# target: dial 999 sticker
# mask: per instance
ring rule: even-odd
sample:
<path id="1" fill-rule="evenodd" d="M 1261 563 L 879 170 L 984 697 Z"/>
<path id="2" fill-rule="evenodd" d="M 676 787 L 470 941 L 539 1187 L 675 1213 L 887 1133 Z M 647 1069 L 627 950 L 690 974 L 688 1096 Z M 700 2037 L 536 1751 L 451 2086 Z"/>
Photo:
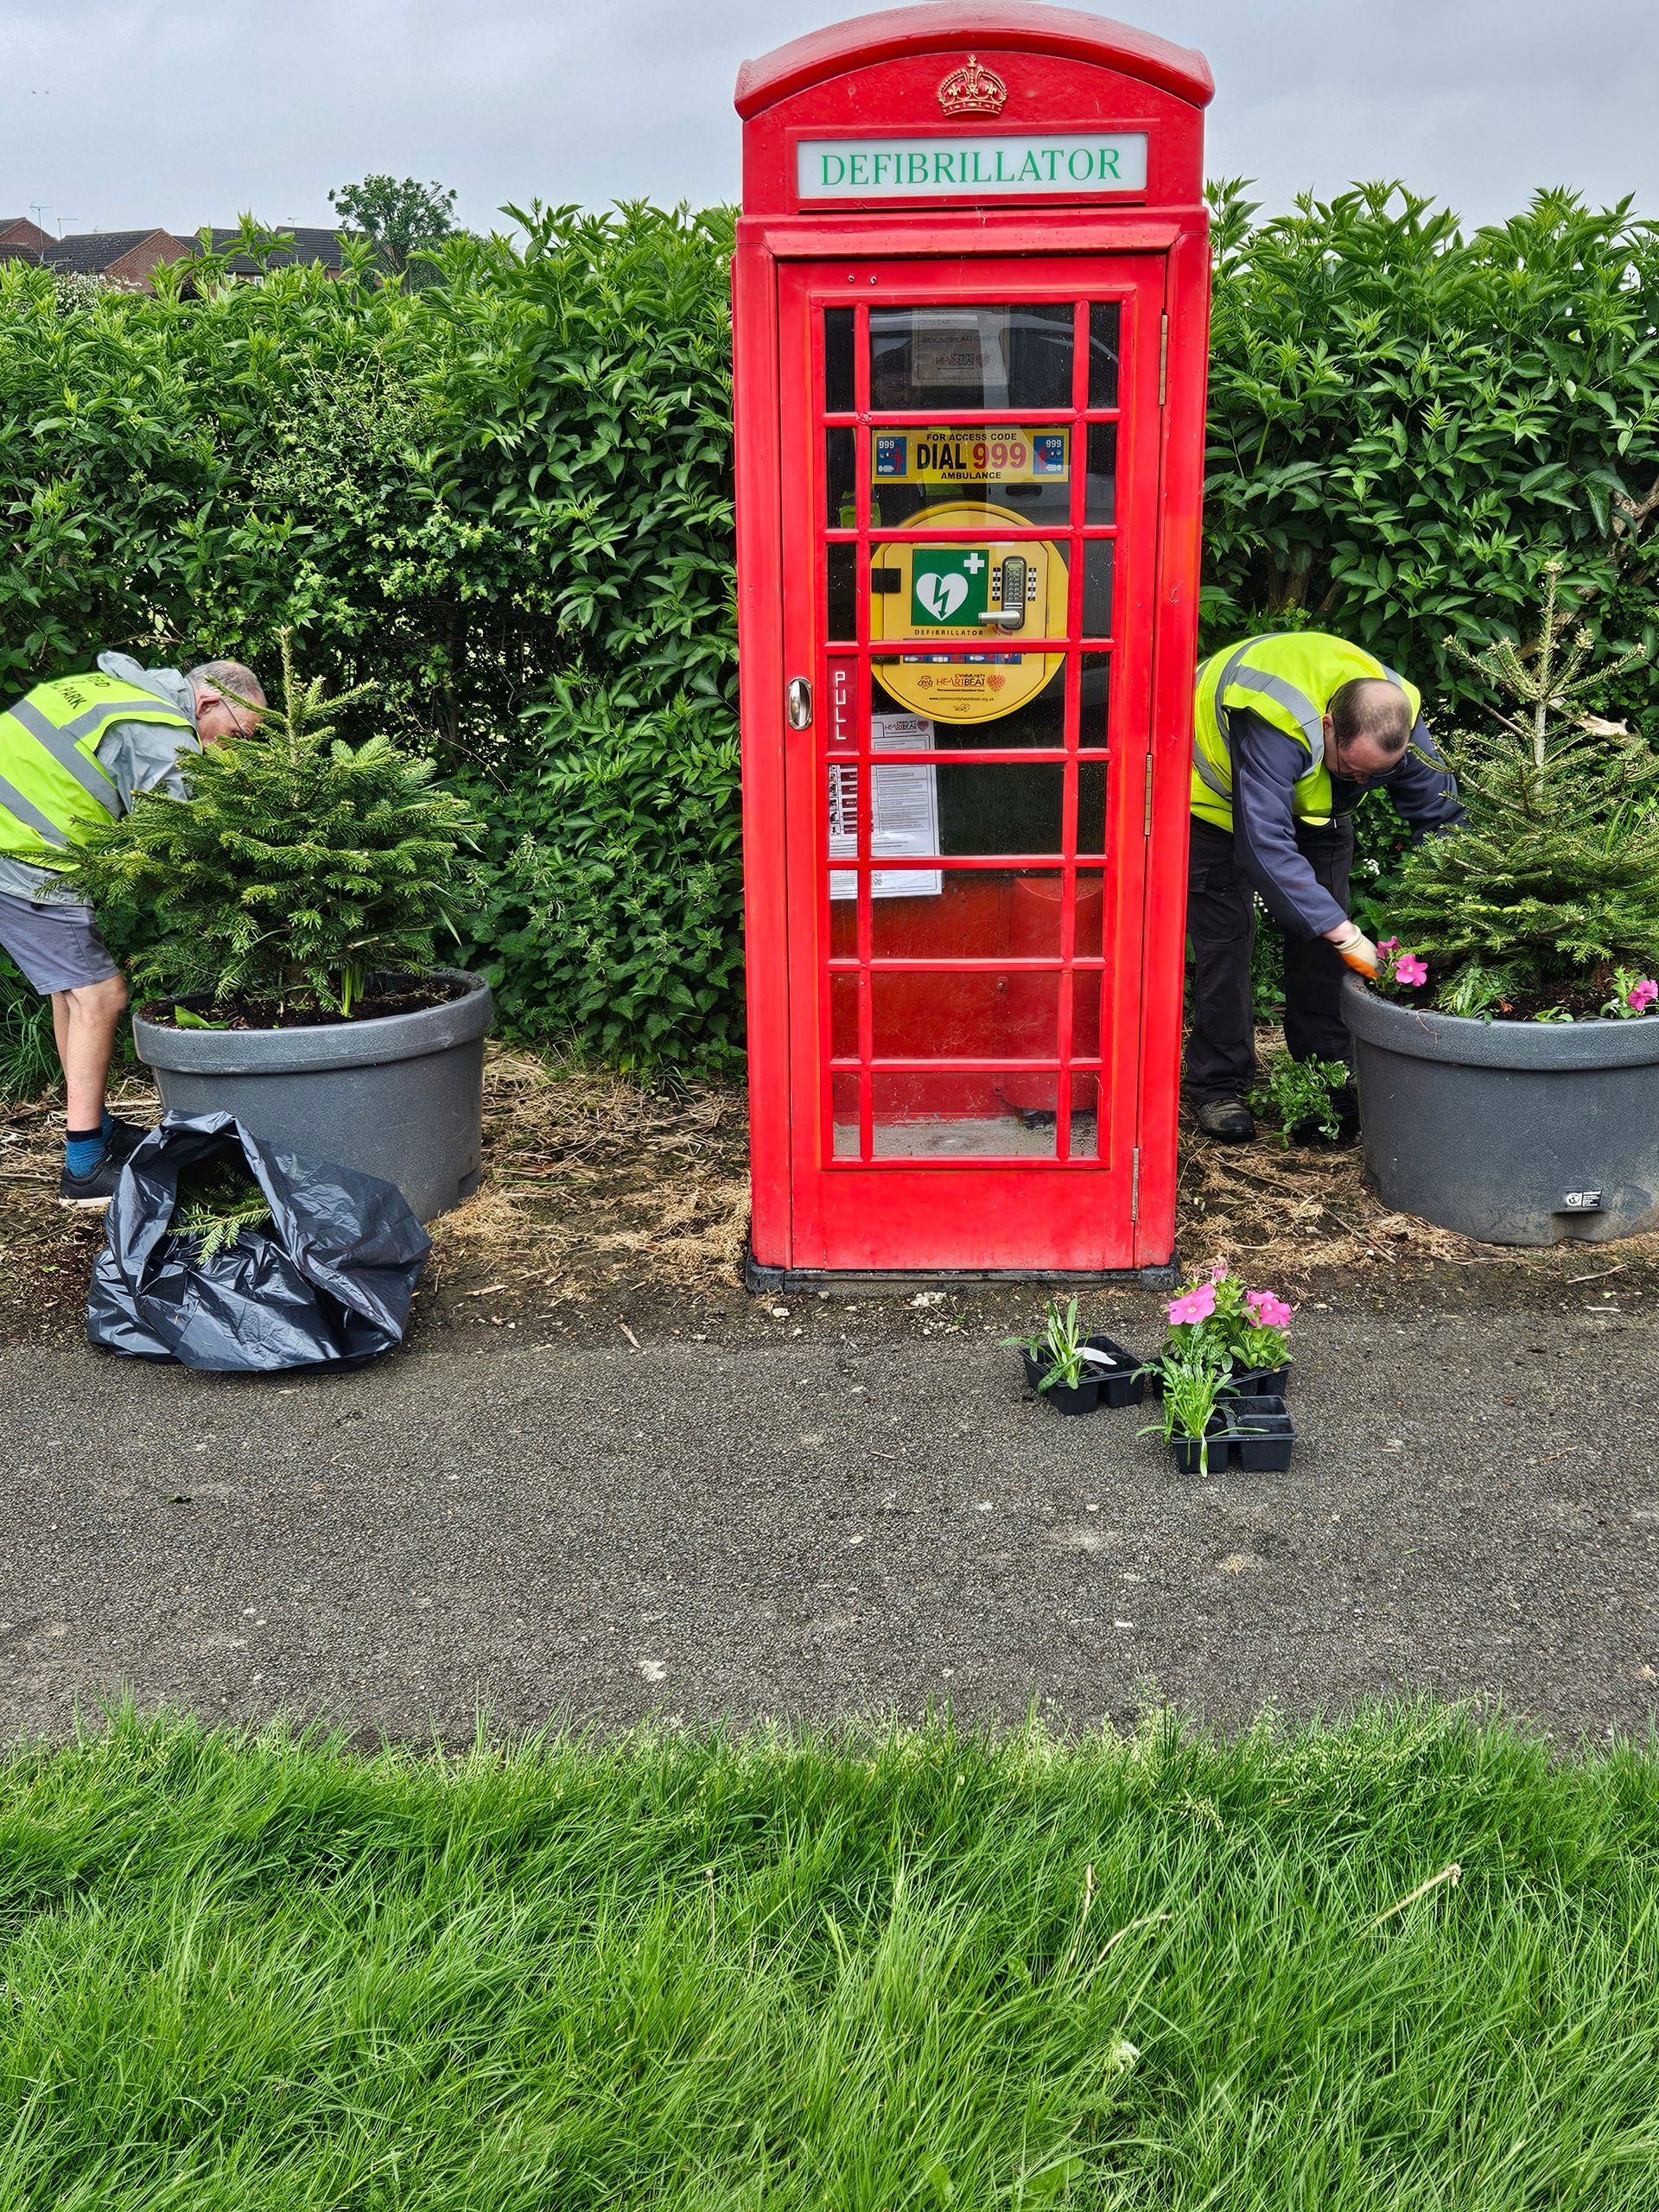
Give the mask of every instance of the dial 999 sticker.
<path id="1" fill-rule="evenodd" d="M 1070 479 L 1070 430 L 1065 428 L 1032 431 L 1015 426 L 957 426 L 877 432 L 872 437 L 872 475 L 876 485 L 976 485 L 1044 482 L 1065 485 Z"/>

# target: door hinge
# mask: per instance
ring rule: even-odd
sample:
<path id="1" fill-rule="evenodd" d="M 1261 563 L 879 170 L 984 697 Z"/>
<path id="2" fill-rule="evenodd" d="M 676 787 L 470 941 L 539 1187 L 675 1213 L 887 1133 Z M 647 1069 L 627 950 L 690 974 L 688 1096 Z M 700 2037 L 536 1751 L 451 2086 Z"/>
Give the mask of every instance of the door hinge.
<path id="1" fill-rule="evenodd" d="M 1165 312 L 1160 318 L 1160 341 L 1158 399 L 1160 407 L 1166 404 L 1166 390 L 1169 327 L 1168 314 Z"/>
<path id="2" fill-rule="evenodd" d="M 1138 1223 L 1139 1207 L 1139 1192 L 1141 1166 L 1141 1149 L 1138 1146 L 1134 1148 L 1132 1156 L 1131 1223 Z"/>
<path id="3" fill-rule="evenodd" d="M 1152 827 L 1153 801 L 1153 781 L 1151 760 L 1148 756 L 1146 766 L 1144 791 L 1143 836 L 1149 839 Z"/>

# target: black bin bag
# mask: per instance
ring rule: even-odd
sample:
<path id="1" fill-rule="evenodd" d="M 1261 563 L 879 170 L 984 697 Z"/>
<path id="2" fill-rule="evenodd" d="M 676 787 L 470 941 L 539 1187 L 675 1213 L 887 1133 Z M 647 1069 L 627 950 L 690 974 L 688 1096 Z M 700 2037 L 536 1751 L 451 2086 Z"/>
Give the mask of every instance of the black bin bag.
<path id="1" fill-rule="evenodd" d="M 88 1303 L 87 1334 L 92 1344 L 120 1353 L 208 1370 L 262 1372 L 360 1363 L 395 1347 L 401 1340 L 430 1240 L 396 1185 L 347 1167 L 321 1162 L 251 1136 L 230 1113 L 170 1115 L 134 1150 L 107 1212 L 105 1243 L 96 1264 Z M 180 1178 L 205 1160 L 238 1151 L 266 1197 L 273 1221 L 204 1259 L 195 1241 L 169 1231 Z"/>

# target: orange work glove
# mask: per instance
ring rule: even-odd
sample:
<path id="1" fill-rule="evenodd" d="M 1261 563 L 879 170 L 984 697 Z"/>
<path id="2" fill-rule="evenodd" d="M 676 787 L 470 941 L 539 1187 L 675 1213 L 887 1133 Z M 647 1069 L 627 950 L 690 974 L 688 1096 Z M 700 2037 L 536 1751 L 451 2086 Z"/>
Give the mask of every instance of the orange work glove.
<path id="1" fill-rule="evenodd" d="M 1356 925 L 1351 925 L 1351 934 L 1340 940 L 1332 940 L 1343 961 L 1349 969 L 1369 980 L 1374 980 L 1378 973 L 1380 957 L 1376 947 Z"/>

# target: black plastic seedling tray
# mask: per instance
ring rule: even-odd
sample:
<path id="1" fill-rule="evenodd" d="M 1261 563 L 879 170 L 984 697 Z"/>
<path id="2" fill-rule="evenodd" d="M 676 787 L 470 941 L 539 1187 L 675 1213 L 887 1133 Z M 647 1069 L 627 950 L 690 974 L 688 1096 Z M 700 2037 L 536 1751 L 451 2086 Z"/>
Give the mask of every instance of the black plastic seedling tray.
<path id="1" fill-rule="evenodd" d="M 1255 1397 L 1214 1415 L 1207 1434 L 1209 1472 L 1215 1473 L 1235 1463 L 1242 1472 L 1287 1472 L 1294 1439 L 1294 1424 L 1281 1397 Z M 1170 1440 L 1177 1471 L 1185 1475 L 1201 1472 L 1199 1440 L 1177 1435 Z"/>
<path id="2" fill-rule="evenodd" d="M 1103 1353 L 1114 1363 L 1112 1370 L 1101 1370 L 1098 1377 L 1101 1404 L 1115 1408 L 1141 1402 L 1146 1394 L 1146 1377 L 1139 1372 L 1141 1362 L 1125 1348 L 1104 1335 L 1092 1335 L 1085 1340 L 1088 1348 Z"/>
<path id="3" fill-rule="evenodd" d="M 1028 1389 L 1060 1414 L 1073 1416 L 1093 1413 L 1099 1402 L 1101 1383 L 1090 1377 L 1073 1388 L 1057 1383 L 1046 1389 L 1040 1387 L 1046 1369 L 1028 1351 L 1021 1351 Z"/>
<path id="4" fill-rule="evenodd" d="M 1230 1379 L 1235 1395 L 1249 1398 L 1276 1397 L 1282 1400 L 1287 1393 L 1292 1372 L 1292 1363 L 1288 1362 L 1278 1368 L 1249 1370 L 1233 1374 Z"/>

